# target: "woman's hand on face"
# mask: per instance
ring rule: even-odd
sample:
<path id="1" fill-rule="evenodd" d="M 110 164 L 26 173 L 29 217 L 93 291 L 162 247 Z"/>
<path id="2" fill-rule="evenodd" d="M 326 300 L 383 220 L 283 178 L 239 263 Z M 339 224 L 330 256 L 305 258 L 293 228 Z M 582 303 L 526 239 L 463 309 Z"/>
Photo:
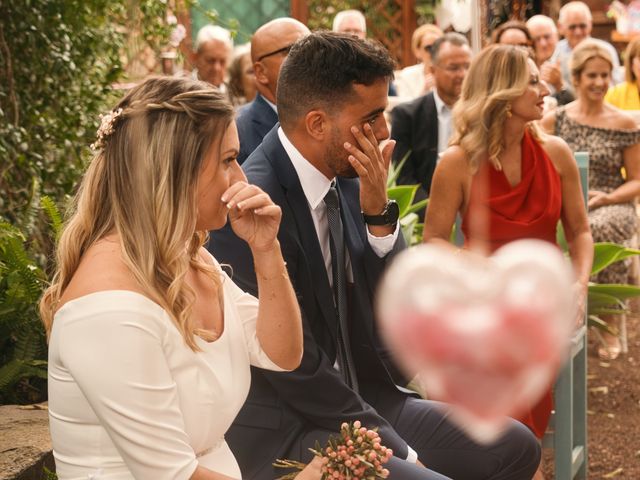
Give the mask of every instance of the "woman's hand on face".
<path id="1" fill-rule="evenodd" d="M 609 194 L 601 191 L 593 190 L 589 190 L 588 195 L 588 208 L 595 208 L 610 204 L 611 203 L 610 199 Z"/>
<path id="2" fill-rule="evenodd" d="M 241 181 L 233 184 L 223 195 L 222 200 L 229 210 L 229 219 L 232 228 L 236 235 L 248 243 L 252 250 L 269 251 L 275 244 L 282 214 L 279 206 L 273 203 L 270 197 L 257 186 Z"/>

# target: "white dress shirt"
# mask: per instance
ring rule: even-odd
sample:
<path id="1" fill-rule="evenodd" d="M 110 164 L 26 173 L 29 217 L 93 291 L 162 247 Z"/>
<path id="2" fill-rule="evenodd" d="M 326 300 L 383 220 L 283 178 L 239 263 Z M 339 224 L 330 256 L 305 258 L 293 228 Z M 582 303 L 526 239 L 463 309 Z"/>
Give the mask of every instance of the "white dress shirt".
<path id="1" fill-rule="evenodd" d="M 297 173 L 301 186 L 308 203 L 322 252 L 329 281 L 333 287 L 333 281 L 329 233 L 329 229 L 324 198 L 335 179 L 329 179 L 309 162 L 302 155 L 286 136 L 281 127 L 278 127 L 278 136 Z M 375 253 L 381 258 L 391 251 L 399 235 L 399 221 L 393 233 L 383 237 L 377 237 L 371 234 L 367 227 L 367 235 L 369 243 Z M 353 274 L 348 249 L 345 248 L 346 273 L 348 282 L 353 283 Z M 408 445 L 408 451 L 407 462 L 416 463 L 419 455 Z"/>
<path id="2" fill-rule="evenodd" d="M 329 231 L 324 198 L 335 179 L 329 179 L 309 162 L 302 155 L 286 136 L 281 127 L 278 127 L 278 136 L 296 171 L 303 191 L 308 203 L 324 259 L 325 266 L 330 284 L 333 284 Z M 399 222 L 397 222 L 395 231 L 391 234 L 383 237 L 377 237 L 371 234 L 367 227 L 367 235 L 369 243 L 375 253 L 381 258 L 390 252 L 398 237 L 399 231 Z M 353 274 L 348 249 L 345 249 L 346 271 L 347 281 L 353 283 Z"/>
<path id="3" fill-rule="evenodd" d="M 437 88 L 433 89 L 434 99 L 436 107 L 438 120 L 438 161 L 440 157 L 440 154 L 448 148 L 448 144 L 452 131 L 452 112 L 451 110 L 438 95 Z"/>

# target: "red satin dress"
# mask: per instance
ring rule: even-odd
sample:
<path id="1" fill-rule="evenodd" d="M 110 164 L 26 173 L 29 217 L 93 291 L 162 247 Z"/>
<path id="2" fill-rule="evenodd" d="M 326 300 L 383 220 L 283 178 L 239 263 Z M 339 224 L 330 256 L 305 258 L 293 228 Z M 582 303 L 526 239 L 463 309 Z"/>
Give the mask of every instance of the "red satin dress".
<path id="1" fill-rule="evenodd" d="M 521 143 L 521 181 L 512 187 L 503 172 L 495 169 L 488 161 L 482 164 L 472 181 L 469 207 L 462 220 L 462 228 L 467 245 L 471 239 L 479 240 L 493 252 L 509 242 L 521 239 L 538 239 L 556 244 L 556 228 L 561 215 L 562 201 L 561 181 L 558 173 L 545 151 L 527 129 Z M 534 408 L 518 419 L 530 428 L 538 438 L 542 438 L 547 427 L 553 405 L 551 387 Z M 474 215 L 479 219 L 483 219 L 484 225 L 474 221 Z"/>

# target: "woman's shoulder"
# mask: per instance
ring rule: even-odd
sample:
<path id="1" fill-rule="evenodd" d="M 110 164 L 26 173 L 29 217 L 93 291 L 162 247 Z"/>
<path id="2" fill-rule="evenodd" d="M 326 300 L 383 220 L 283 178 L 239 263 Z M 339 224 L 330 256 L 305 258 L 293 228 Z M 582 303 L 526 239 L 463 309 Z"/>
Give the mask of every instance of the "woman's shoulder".
<path id="1" fill-rule="evenodd" d="M 143 289 L 123 259 L 120 243 L 117 239 L 107 238 L 99 241 L 89 247 L 82 257 L 77 269 L 59 301 L 60 306 L 72 300 L 102 291 L 127 291 L 136 293 L 145 296 Z"/>
<path id="2" fill-rule="evenodd" d="M 573 152 L 566 142 L 560 137 L 546 133 L 540 133 L 540 144 L 547 155 L 558 171 L 562 173 L 566 167 L 567 164 L 575 164 L 573 157 Z"/>
<path id="3" fill-rule="evenodd" d="M 628 130 L 637 130 L 637 126 L 636 122 L 631 115 L 620 109 L 612 105 L 605 104 L 605 112 L 607 124 L 613 129 Z"/>

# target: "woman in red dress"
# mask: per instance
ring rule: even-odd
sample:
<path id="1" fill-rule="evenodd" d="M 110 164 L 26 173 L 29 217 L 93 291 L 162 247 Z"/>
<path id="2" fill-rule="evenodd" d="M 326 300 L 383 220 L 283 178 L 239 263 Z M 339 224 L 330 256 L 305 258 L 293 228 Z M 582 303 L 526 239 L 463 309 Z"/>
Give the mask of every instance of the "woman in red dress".
<path id="1" fill-rule="evenodd" d="M 473 61 L 462 88 L 462 93 L 453 113 L 455 132 L 435 171 L 424 231 L 424 241 L 447 244 L 457 213 L 463 217 L 462 229 L 465 235 L 465 246 L 487 255 L 505 244 L 519 239 L 532 238 L 555 243 L 557 222 L 562 221 L 575 274 L 579 298 L 584 299 L 592 261 L 593 245 L 581 190 L 578 170 L 571 151 L 564 141 L 557 137 L 541 133 L 533 122 L 542 118 L 544 97 L 550 92 L 540 80 L 538 69 L 524 49 L 505 45 L 493 45 L 482 51 Z M 550 389 L 534 408 L 520 418 L 540 439 L 545 432 L 552 408 Z"/>

